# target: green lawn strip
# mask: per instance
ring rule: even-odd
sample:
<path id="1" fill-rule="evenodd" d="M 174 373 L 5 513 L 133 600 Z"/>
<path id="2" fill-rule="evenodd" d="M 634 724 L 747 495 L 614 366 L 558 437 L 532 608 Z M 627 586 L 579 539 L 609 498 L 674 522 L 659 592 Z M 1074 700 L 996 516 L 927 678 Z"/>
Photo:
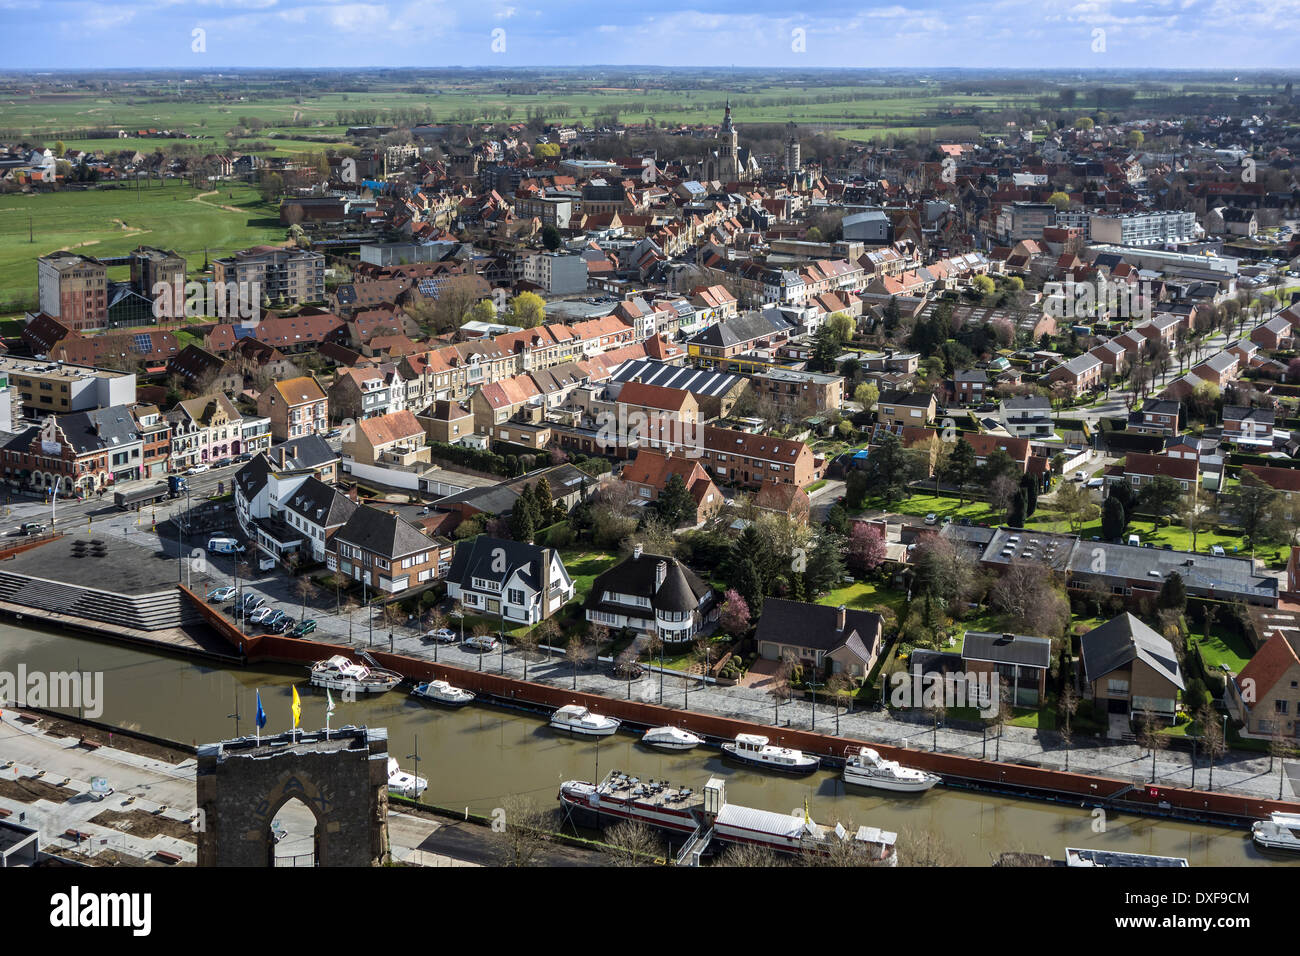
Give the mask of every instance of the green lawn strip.
<path id="1" fill-rule="evenodd" d="M 1213 670 L 1225 665 L 1235 673 L 1240 673 L 1252 655 L 1245 639 L 1239 635 L 1232 634 L 1217 627 L 1213 627 L 1209 636 L 1193 633 L 1190 639 L 1199 649 L 1207 667 Z"/>

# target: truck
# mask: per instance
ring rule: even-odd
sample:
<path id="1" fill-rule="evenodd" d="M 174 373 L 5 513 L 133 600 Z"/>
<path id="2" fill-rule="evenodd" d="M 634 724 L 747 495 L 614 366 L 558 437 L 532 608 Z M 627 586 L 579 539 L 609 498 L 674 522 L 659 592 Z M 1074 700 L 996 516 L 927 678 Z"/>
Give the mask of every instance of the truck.
<path id="1" fill-rule="evenodd" d="M 172 475 L 167 480 L 151 486 L 127 491 L 118 491 L 114 493 L 114 502 L 116 506 L 125 510 L 137 510 L 141 507 L 177 497 L 189 489 L 185 477 Z"/>

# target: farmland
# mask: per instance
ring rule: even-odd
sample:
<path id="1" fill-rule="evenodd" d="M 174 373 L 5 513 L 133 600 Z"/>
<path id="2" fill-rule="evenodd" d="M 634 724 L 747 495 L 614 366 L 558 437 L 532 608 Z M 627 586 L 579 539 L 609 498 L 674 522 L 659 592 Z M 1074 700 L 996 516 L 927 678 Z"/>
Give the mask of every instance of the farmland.
<path id="1" fill-rule="evenodd" d="M 35 292 L 36 257 L 61 249 L 77 249 L 96 256 L 119 256 L 142 244 L 172 249 L 189 259 L 192 270 L 201 267 L 206 252 L 210 259 L 253 244 L 283 242 L 285 235 L 276 207 L 264 204 L 255 188 L 238 184 L 221 184 L 220 191 L 210 196 L 177 180 L 155 180 L 149 188 L 129 186 L 39 194 L 0 195 L 0 301 Z"/>

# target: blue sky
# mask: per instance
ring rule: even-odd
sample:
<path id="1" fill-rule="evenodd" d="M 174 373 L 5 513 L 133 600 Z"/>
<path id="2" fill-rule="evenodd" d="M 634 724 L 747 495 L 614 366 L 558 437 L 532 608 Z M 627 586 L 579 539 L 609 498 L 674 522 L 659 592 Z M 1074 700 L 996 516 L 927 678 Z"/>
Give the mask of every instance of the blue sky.
<path id="1" fill-rule="evenodd" d="M 903 0 L 897 2 L 670 0 L 638 4 L 601 0 L 531 3 L 523 0 L 139 0 L 0 0 L 0 70 L 20 68 L 242 67 L 511 66 L 603 64 L 655 64 L 674 66 L 1135 68 L 1295 68 L 1300 0 Z M 203 30 L 204 50 L 195 52 L 194 30 Z"/>

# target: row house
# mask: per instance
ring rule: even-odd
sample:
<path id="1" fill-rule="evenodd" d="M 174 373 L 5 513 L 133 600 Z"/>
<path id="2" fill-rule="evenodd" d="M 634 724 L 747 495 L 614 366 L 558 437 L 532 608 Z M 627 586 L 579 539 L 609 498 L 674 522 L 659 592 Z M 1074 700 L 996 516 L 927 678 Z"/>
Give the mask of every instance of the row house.
<path id="1" fill-rule="evenodd" d="M 1123 463 L 1106 468 L 1105 476 L 1107 483 L 1126 481 L 1136 489 L 1140 489 L 1158 477 L 1166 477 L 1178 482 L 1183 491 L 1194 489 L 1199 481 L 1199 462 L 1195 459 L 1130 452 Z"/>
<path id="2" fill-rule="evenodd" d="M 1222 441 L 1259 450 L 1271 450 L 1274 443 L 1275 410 L 1235 405 L 1225 405 L 1222 410 Z"/>
<path id="3" fill-rule="evenodd" d="M 344 455 L 363 465 L 394 465 L 404 468 L 430 463 L 430 455 L 425 428 L 409 410 L 363 419 L 345 434 L 342 448 Z"/>
<path id="4" fill-rule="evenodd" d="M 1158 398 L 1148 398 L 1140 410 L 1135 410 L 1129 414 L 1128 430 L 1142 433 L 1172 437 L 1177 435 L 1180 430 L 1181 402 Z"/>
<path id="5" fill-rule="evenodd" d="M 807 443 L 705 425 L 701 460 L 717 482 L 758 488 L 768 480 L 804 487 L 818 478 L 818 462 Z"/>
<path id="6" fill-rule="evenodd" d="M 375 366 L 340 369 L 328 393 L 329 410 L 335 419 L 358 421 L 407 409 L 407 384 L 401 377 L 395 365 L 386 364 L 381 366 Z"/>
<path id="7" fill-rule="evenodd" d="M 171 466 L 173 471 L 181 471 L 195 465 L 206 464 L 244 453 L 242 426 L 242 415 L 224 392 L 216 393 L 177 403 L 165 416 L 171 427 Z"/>
<path id="8" fill-rule="evenodd" d="M 80 497 L 103 491 L 114 482 L 113 460 L 124 477 L 138 477 L 142 444 L 128 409 L 123 406 L 89 412 L 47 417 L 42 424 L 31 426 L 13 435 L 0 447 L 6 479 L 13 487 Z"/>
<path id="9" fill-rule="evenodd" d="M 270 418 L 272 436 L 279 441 L 298 438 L 310 434 L 327 432 L 329 427 L 328 397 L 318 381 L 312 375 L 275 382 L 258 396 L 258 414 Z"/>
<path id="10" fill-rule="evenodd" d="M 1048 381 L 1052 383 L 1063 382 L 1075 398 L 1081 396 L 1090 390 L 1101 386 L 1103 364 L 1097 357 L 1089 353 L 1083 353 L 1048 373 Z"/>

